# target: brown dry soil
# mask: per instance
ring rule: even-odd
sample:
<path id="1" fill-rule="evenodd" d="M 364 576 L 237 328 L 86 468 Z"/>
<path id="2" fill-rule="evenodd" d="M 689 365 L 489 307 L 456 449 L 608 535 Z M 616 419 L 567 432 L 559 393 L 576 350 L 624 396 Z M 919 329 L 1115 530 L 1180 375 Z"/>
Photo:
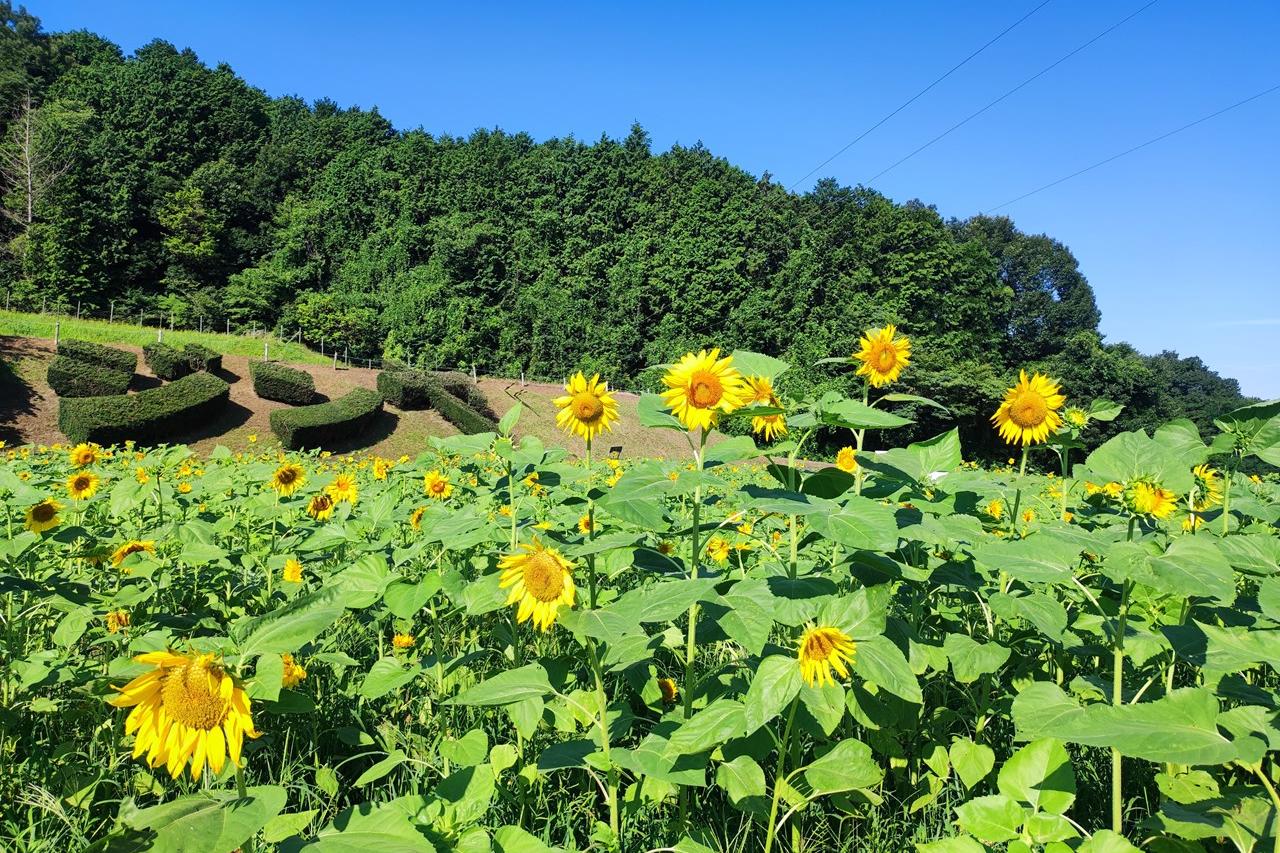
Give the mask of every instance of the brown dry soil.
<path id="1" fill-rule="evenodd" d="M 52 340 L 0 336 L 0 439 L 9 445 L 48 444 L 66 441 L 57 426 L 58 399 L 46 383 L 47 367 L 56 350 Z M 246 356 L 224 356 L 221 377 L 230 384 L 230 403 L 221 417 L 196 431 L 170 436 L 169 443 L 186 443 L 202 453 L 222 444 L 236 451 L 251 447 L 250 436 L 257 436 L 257 447 L 274 445 L 269 423 L 269 412 L 287 405 L 258 398 L 252 389 Z M 518 400 L 525 406 L 516 435 L 535 435 L 549 446 L 561 446 L 576 454 L 584 448 L 580 439 L 563 434 L 555 425 L 555 408 L 551 401 L 564 392 L 560 385 L 481 377 L 478 384 L 492 411 L 502 415 Z M 361 437 L 329 448 L 335 452 L 362 451 L 393 458 L 403 455 L 415 456 L 429 446 L 428 437 L 455 435 L 458 431 L 433 410 L 403 411 L 388 404 L 379 419 Z M 684 435 L 673 431 L 649 429 L 637 424 L 635 395 L 615 391 L 621 422 L 597 441 L 598 454 L 620 445 L 624 457 L 687 457 L 690 451 Z M 376 388 L 377 370 L 294 364 L 314 377 L 318 395 L 334 400 L 354 387 Z M 147 368 L 138 347 L 113 345 L 139 354 L 139 365 L 130 391 L 159 386 L 160 382 Z"/>

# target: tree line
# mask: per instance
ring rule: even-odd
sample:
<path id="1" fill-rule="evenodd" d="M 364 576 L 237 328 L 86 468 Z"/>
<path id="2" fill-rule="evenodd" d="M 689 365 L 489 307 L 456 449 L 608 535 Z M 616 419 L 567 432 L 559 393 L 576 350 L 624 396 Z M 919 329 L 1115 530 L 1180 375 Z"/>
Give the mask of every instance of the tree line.
<path id="1" fill-rule="evenodd" d="M 821 180 L 809 193 L 793 194 L 766 175 L 756 178 L 699 144 L 657 152 L 638 123 L 622 138 L 535 140 L 523 133 L 479 129 L 465 138 L 395 128 L 375 110 L 264 94 L 223 65 L 208 67 L 193 53 L 157 39 L 131 54 L 88 31 L 46 33 L 27 10 L 0 1 L 0 103 L 10 108 L 0 127 L 0 174 L 4 187 L 0 283 L 18 305 L 107 306 L 170 314 L 177 325 L 280 325 L 359 357 L 403 359 L 426 367 L 474 365 L 485 373 L 558 377 L 580 368 L 631 386 L 651 381 L 646 368 L 707 344 L 767 352 L 794 363 L 783 389 L 798 394 L 851 386 L 851 376 L 813 362 L 853 351 L 864 328 L 892 322 L 913 338 L 914 359 L 901 389 L 947 403 L 950 416 L 923 409 L 910 438 L 959 422 L 971 447 L 999 453 L 984 422 L 1000 392 L 1020 366 L 1049 370 L 1078 399 L 1105 397 L 1127 406 L 1102 435 L 1184 416 L 1210 431 L 1212 417 L 1241 403 L 1238 383 L 1172 351 L 1146 356 L 1125 343 L 1103 341 L 1094 294 L 1068 247 L 1048 236 L 1022 233 L 1006 216 L 946 220 L 919 200 L 897 203 L 870 188 Z"/>

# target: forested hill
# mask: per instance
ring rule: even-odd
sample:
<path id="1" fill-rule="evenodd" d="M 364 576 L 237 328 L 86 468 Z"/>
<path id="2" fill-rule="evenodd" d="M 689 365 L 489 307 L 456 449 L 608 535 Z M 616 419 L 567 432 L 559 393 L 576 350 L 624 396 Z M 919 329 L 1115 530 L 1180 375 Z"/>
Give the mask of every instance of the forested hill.
<path id="1" fill-rule="evenodd" d="M 851 353 L 863 328 L 893 321 L 913 338 L 914 360 L 902 389 L 945 401 L 973 434 L 1018 366 L 1047 368 L 1080 400 L 1106 396 L 1128 406 L 1116 429 L 1150 426 L 1184 414 L 1206 429 L 1212 416 L 1239 403 L 1238 384 L 1171 352 L 1146 357 L 1125 344 L 1101 341 L 1094 294 L 1067 247 L 1047 236 L 1023 234 L 1005 217 L 947 221 L 922 202 L 895 203 L 871 189 L 822 182 L 803 196 L 751 175 L 699 145 L 656 153 L 638 124 L 623 140 L 534 139 L 494 130 L 459 138 L 393 128 L 377 111 L 267 96 L 225 66 L 207 67 L 191 52 L 157 40 L 130 55 L 88 31 L 45 35 L 34 17 L 1 3 L 0 94 L 5 108 L 6 254 L 0 273 L 16 304 L 90 305 L 172 312 L 177 324 L 255 322 L 303 329 L 304 341 L 349 344 L 353 355 L 406 357 L 431 367 L 471 364 L 494 374 L 559 376 L 582 367 L 625 385 L 643 382 L 642 369 L 703 345 L 756 349 L 792 361 L 791 391 L 847 380 L 812 364 L 821 357 Z"/>

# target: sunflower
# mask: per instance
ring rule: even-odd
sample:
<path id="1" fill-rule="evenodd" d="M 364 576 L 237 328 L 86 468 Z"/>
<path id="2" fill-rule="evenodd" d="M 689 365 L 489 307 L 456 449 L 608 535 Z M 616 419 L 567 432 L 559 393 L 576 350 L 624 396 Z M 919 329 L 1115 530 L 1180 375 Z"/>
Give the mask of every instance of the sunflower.
<path id="1" fill-rule="evenodd" d="M 313 496 L 310 500 L 306 509 L 306 514 L 317 520 L 325 520 L 332 516 L 335 506 L 334 500 L 327 493 L 320 493 Z"/>
<path id="2" fill-rule="evenodd" d="M 199 779 L 206 764 L 216 774 L 221 772 L 227 759 L 239 768 L 243 740 L 260 736 L 253 726 L 250 701 L 246 693 L 210 654 L 185 655 L 170 651 L 144 653 L 134 658 L 134 662 L 154 666 L 153 670 L 132 680 L 107 702 L 118 708 L 133 707 L 125 722 L 125 733 L 135 735 L 133 758 L 145 755 L 150 767 L 165 766 L 173 778 L 178 778 L 189 761 L 192 779 Z"/>
<path id="3" fill-rule="evenodd" d="M 986 505 L 984 510 L 987 515 L 996 520 L 1002 519 L 1005 513 L 1005 506 L 1003 500 L 999 498 L 992 498 Z"/>
<path id="4" fill-rule="evenodd" d="M 897 335 L 896 327 L 890 324 L 881 328 L 869 330 L 860 338 L 860 350 L 852 356 L 861 363 L 856 374 L 867 377 L 872 386 L 880 388 L 897 380 L 903 368 L 909 364 L 911 355 L 911 346 L 909 338 Z"/>
<path id="5" fill-rule="evenodd" d="M 1200 512 L 1208 510 L 1222 502 L 1222 487 L 1220 473 L 1205 463 L 1194 467 L 1193 472 L 1196 483 L 1196 489 L 1192 505 L 1193 511 Z"/>
<path id="6" fill-rule="evenodd" d="M 840 470 L 848 473 L 852 473 L 857 470 L 858 466 L 856 459 L 856 450 L 850 446 L 843 446 L 837 453 L 835 463 L 836 467 Z"/>
<path id="7" fill-rule="evenodd" d="M 731 552 L 731 547 L 729 541 L 717 536 L 712 538 L 707 542 L 706 549 L 707 555 L 717 562 L 724 562 L 728 560 Z"/>
<path id="8" fill-rule="evenodd" d="M 420 531 L 421 527 L 421 520 L 427 507 L 419 507 L 411 513 L 409 520 L 411 528 L 415 531 Z"/>
<path id="9" fill-rule="evenodd" d="M 387 461 L 379 457 L 374 459 L 372 467 L 372 474 L 375 480 L 385 481 L 391 464 Z"/>
<path id="10" fill-rule="evenodd" d="M 1089 414 L 1084 410 L 1077 407 L 1070 407 L 1065 412 L 1065 418 L 1068 423 L 1077 428 L 1083 428 L 1088 425 L 1089 418 Z"/>
<path id="11" fill-rule="evenodd" d="M 669 705 L 675 703 L 679 694 L 678 687 L 676 683 L 673 679 L 664 677 L 656 679 L 662 702 Z"/>
<path id="12" fill-rule="evenodd" d="M 449 479 L 438 470 L 431 470 L 424 477 L 423 485 L 425 493 L 432 499 L 441 501 L 448 500 L 452 494 L 454 488 Z"/>
<path id="13" fill-rule="evenodd" d="M 579 519 L 577 525 L 579 532 L 585 536 L 589 534 L 593 531 L 593 521 L 590 514 L 584 514 Z"/>
<path id="14" fill-rule="evenodd" d="M 95 464 L 100 458 L 100 449 L 96 444 L 80 443 L 69 451 L 69 457 L 71 464 L 80 467 L 84 467 Z"/>
<path id="15" fill-rule="evenodd" d="M 1131 484 L 1125 493 L 1126 505 L 1135 515 L 1143 515 L 1163 520 L 1173 513 L 1177 504 L 1176 495 L 1156 482 L 1148 479 L 1140 479 Z"/>
<path id="16" fill-rule="evenodd" d="M 278 467 L 274 473 L 270 485 L 281 497 L 288 497 L 294 494 L 306 481 L 305 472 L 301 466 L 292 462 L 286 462 Z"/>
<path id="17" fill-rule="evenodd" d="M 122 609 L 107 612 L 105 619 L 106 627 L 109 633 L 114 634 L 118 633 L 123 628 L 130 626 L 130 616 L 128 612 Z"/>
<path id="18" fill-rule="evenodd" d="M 1028 379 L 1026 371 L 1021 371 L 1019 381 L 1007 391 L 1004 399 L 991 419 L 998 427 L 999 434 L 1009 443 L 1020 443 L 1024 446 L 1043 442 L 1062 425 L 1062 419 L 1058 413 L 1065 401 L 1058 384 L 1047 376 L 1037 373 Z"/>
<path id="19" fill-rule="evenodd" d="M 714 426 L 720 414 L 727 414 L 743 406 L 752 393 L 737 370 L 732 367 L 732 356 L 721 358 L 717 348 L 710 351 L 702 350 L 698 354 L 688 353 L 662 378 L 668 390 L 662 392 L 664 403 L 686 428 L 706 430 Z"/>
<path id="20" fill-rule="evenodd" d="M 34 533 L 41 533 L 58 526 L 61 521 L 58 513 L 62 506 L 58 501 L 51 499 L 45 499 L 27 509 L 25 519 L 26 528 Z"/>
<path id="21" fill-rule="evenodd" d="M 83 500 L 92 497 L 97 491 L 100 481 L 96 475 L 88 471 L 81 471 L 69 477 L 66 483 L 67 490 L 71 498 L 75 500 Z"/>
<path id="22" fill-rule="evenodd" d="M 847 678 L 849 673 L 846 663 L 852 663 L 857 646 L 848 635 L 837 627 L 819 627 L 810 625 L 803 633 L 799 642 L 797 654 L 803 678 L 812 688 L 835 683 L 832 677 L 832 668 L 842 678 Z"/>
<path id="23" fill-rule="evenodd" d="M 145 484 L 149 482 L 150 476 L 145 468 L 138 466 L 135 470 L 135 479 L 140 484 Z"/>
<path id="24" fill-rule="evenodd" d="M 403 632 L 398 632 L 393 637 L 392 643 L 394 648 L 403 650 L 411 648 L 415 645 L 416 641 L 414 637 L 411 633 Z"/>
<path id="25" fill-rule="evenodd" d="M 770 378 L 757 376 L 746 379 L 751 396 L 750 402 L 772 408 L 781 408 L 780 402 L 775 393 Z M 752 416 L 752 431 L 763 436 L 766 441 L 772 441 L 779 436 L 787 434 L 785 415 L 780 414 Z"/>
<path id="26" fill-rule="evenodd" d="M 326 488 L 326 492 L 335 503 L 344 501 L 354 505 L 358 500 L 358 486 L 354 477 L 347 473 L 339 473 Z"/>
<path id="27" fill-rule="evenodd" d="M 154 540 L 130 540 L 115 550 L 111 557 L 113 564 L 118 567 L 123 563 L 126 558 L 133 554 L 146 552 L 154 556 L 156 552 Z"/>
<path id="28" fill-rule="evenodd" d="M 291 654 L 284 652 L 281 656 L 283 667 L 282 682 L 282 686 L 286 688 L 292 688 L 305 679 L 307 674 L 305 668 L 296 662 Z"/>
<path id="29" fill-rule="evenodd" d="M 517 622 L 523 622 L 532 618 L 533 624 L 545 632 L 549 630 L 561 606 L 574 606 L 575 588 L 572 576 L 573 565 L 555 549 L 545 547 L 535 534 L 532 544 L 521 544 L 519 553 L 504 555 L 498 563 L 502 572 L 499 583 L 500 588 L 511 588 L 506 604 L 518 603 Z"/>
<path id="30" fill-rule="evenodd" d="M 599 374 L 594 374 L 589 381 L 581 371 L 569 379 L 565 386 L 565 395 L 555 398 L 553 402 L 559 410 L 557 414 L 557 424 L 567 432 L 576 434 L 588 441 L 605 431 L 611 431 L 613 422 L 618 420 L 617 404 L 609 391 L 606 383 L 600 381 Z"/>
<path id="31" fill-rule="evenodd" d="M 302 579 L 303 568 L 300 562 L 294 558 L 288 558 L 285 562 L 282 573 L 283 581 L 291 583 L 300 583 Z"/>

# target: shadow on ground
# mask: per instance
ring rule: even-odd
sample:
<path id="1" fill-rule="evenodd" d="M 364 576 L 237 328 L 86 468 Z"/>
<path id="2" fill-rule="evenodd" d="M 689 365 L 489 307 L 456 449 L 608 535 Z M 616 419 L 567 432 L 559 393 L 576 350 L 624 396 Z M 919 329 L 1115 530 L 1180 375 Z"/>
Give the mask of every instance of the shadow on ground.
<path id="1" fill-rule="evenodd" d="M 35 409 L 36 388 L 16 372 L 17 354 L 4 339 L 0 339 L 0 439 L 11 445 L 23 443 L 26 439 L 17 431 L 16 424 L 20 417 L 34 415 Z"/>
<path id="2" fill-rule="evenodd" d="M 346 453 L 366 449 L 386 439 L 394 433 L 400 420 L 399 416 L 393 412 L 383 409 L 370 424 L 364 432 L 345 441 L 337 442 L 326 448 L 335 453 Z"/>

